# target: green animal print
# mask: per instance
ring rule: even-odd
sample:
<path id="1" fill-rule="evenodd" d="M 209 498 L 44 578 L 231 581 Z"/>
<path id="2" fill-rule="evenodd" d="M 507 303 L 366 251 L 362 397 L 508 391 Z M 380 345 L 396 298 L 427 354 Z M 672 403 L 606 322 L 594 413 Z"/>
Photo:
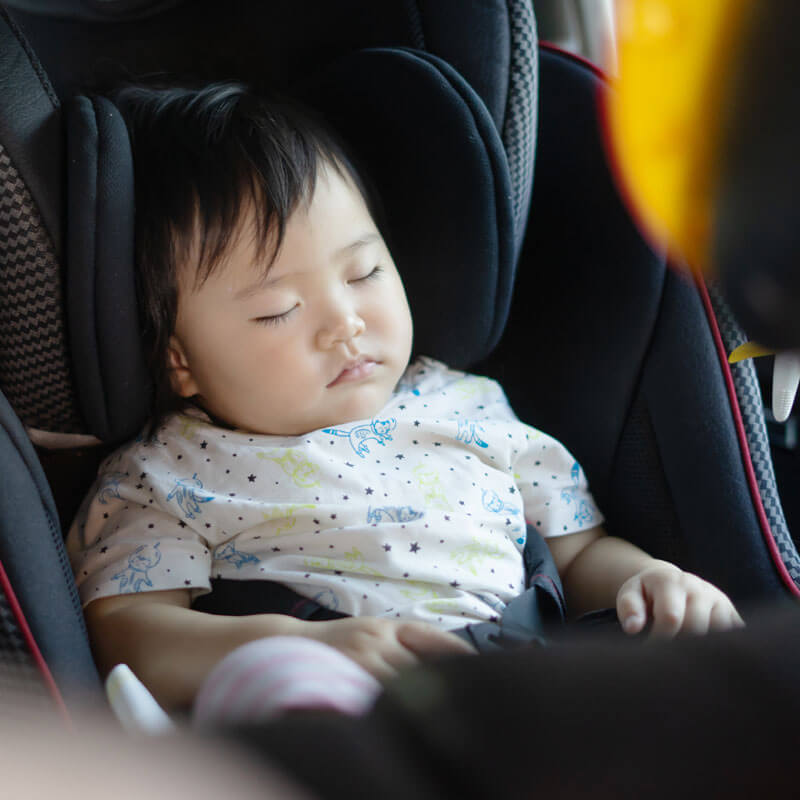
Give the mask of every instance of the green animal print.
<path id="1" fill-rule="evenodd" d="M 288 447 L 285 451 L 279 450 L 256 453 L 258 458 L 270 460 L 279 465 L 282 470 L 298 488 L 311 488 L 320 486 L 318 479 L 319 473 L 319 467 L 307 459 L 298 450 Z"/>
<path id="2" fill-rule="evenodd" d="M 460 548 L 453 550 L 450 557 L 460 566 L 466 569 L 476 576 L 479 574 L 478 567 L 484 564 L 487 559 L 502 559 L 506 555 L 497 546 L 484 543 L 473 537 L 472 542 Z"/>
<path id="3" fill-rule="evenodd" d="M 265 522 L 273 522 L 277 521 L 281 523 L 274 532 L 274 536 L 280 536 L 281 534 L 294 528 L 297 522 L 296 512 L 300 510 L 317 508 L 315 504 L 301 504 L 293 505 L 289 505 L 272 507 L 269 512 L 263 512 L 262 516 Z"/>

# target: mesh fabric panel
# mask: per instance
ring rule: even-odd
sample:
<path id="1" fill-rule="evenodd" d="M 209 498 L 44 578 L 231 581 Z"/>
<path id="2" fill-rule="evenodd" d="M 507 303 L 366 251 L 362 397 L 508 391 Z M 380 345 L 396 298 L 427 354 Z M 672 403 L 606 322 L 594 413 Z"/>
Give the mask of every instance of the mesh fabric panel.
<path id="1" fill-rule="evenodd" d="M 521 244 L 527 220 L 530 202 L 533 172 L 536 126 L 536 107 L 538 71 L 537 66 L 537 42 L 535 21 L 530 0 L 509 0 L 509 20 L 511 28 L 511 49 L 510 82 L 506 114 L 502 134 L 502 138 L 507 155 L 513 195 L 512 199 L 515 234 L 515 241 Z"/>
<path id="2" fill-rule="evenodd" d="M 791 536 L 782 508 L 775 477 L 763 409 L 763 401 L 752 358 L 730 365 L 737 399 L 743 422 L 749 454 L 755 474 L 758 488 L 772 534 L 782 559 L 795 584 L 800 588 L 800 557 Z M 709 293 L 726 352 L 730 352 L 746 341 L 747 337 L 738 324 L 717 288 L 712 285 L 709 289 Z"/>
<path id="3" fill-rule="evenodd" d="M 28 189 L 0 143 L 0 388 L 26 425 L 56 432 L 73 433 L 81 431 L 71 380 L 66 342 L 60 272 L 52 243 Z"/>

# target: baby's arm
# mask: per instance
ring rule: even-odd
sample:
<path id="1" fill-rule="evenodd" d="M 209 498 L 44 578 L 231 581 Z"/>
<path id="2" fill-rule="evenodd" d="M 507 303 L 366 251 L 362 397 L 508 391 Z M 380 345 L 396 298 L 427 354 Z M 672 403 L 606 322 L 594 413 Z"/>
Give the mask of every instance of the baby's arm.
<path id="1" fill-rule="evenodd" d="M 424 658 L 451 653 L 469 653 L 473 650 L 458 637 L 423 623 L 366 617 L 317 622 L 306 621 L 279 614 L 265 614 L 234 617 L 208 614 L 190 609 L 190 591 L 181 589 L 112 596 L 93 601 L 86 607 L 86 617 L 94 654 L 101 672 L 106 673 L 117 663 L 126 663 L 166 709 L 187 708 L 211 669 L 226 655 L 239 646 L 260 638 L 278 635 L 301 636 L 321 641 L 340 650 L 382 681 L 390 678 L 401 668 L 412 666 Z"/>
<path id="2" fill-rule="evenodd" d="M 650 620 L 654 634 L 673 636 L 679 633 L 705 633 L 710 630 L 722 630 L 743 625 L 742 620 L 729 598 L 720 590 L 697 576 L 683 571 L 671 563 L 655 559 L 627 541 L 606 535 L 601 526 L 589 530 L 547 539 L 564 586 L 568 608 L 573 616 L 598 608 L 615 607 L 626 634 L 638 634 Z"/>

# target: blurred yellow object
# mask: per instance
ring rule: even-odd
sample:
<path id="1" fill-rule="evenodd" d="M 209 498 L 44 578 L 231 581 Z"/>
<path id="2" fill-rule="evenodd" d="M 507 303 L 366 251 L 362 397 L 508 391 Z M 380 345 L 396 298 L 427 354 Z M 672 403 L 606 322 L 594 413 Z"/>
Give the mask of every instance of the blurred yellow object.
<path id="1" fill-rule="evenodd" d="M 772 349 L 763 347 L 752 341 L 749 341 L 737 347 L 729 354 L 728 361 L 731 365 L 749 358 L 754 358 L 769 355 L 773 355 L 776 351 Z"/>
<path id="2" fill-rule="evenodd" d="M 715 159 L 717 146 L 724 123 L 726 80 L 754 0 L 620 0 L 618 5 L 619 21 L 619 56 L 618 79 L 609 99 L 608 116 L 609 131 L 620 176 L 636 214 L 647 233 L 677 249 L 693 269 L 709 275 L 709 243 L 712 224 L 714 186 L 719 169 Z"/>

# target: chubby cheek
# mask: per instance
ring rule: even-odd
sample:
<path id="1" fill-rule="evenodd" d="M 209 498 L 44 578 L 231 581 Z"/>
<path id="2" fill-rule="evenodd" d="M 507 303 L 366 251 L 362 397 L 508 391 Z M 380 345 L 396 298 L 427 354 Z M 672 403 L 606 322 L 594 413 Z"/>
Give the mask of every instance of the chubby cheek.
<path id="1" fill-rule="evenodd" d="M 401 290 L 395 293 L 381 305 L 381 313 L 373 313 L 372 324 L 383 340 L 391 356 L 398 362 L 397 366 L 405 369 L 406 364 L 401 362 L 406 362 L 410 353 L 413 330 L 411 317 L 405 295 Z"/>

